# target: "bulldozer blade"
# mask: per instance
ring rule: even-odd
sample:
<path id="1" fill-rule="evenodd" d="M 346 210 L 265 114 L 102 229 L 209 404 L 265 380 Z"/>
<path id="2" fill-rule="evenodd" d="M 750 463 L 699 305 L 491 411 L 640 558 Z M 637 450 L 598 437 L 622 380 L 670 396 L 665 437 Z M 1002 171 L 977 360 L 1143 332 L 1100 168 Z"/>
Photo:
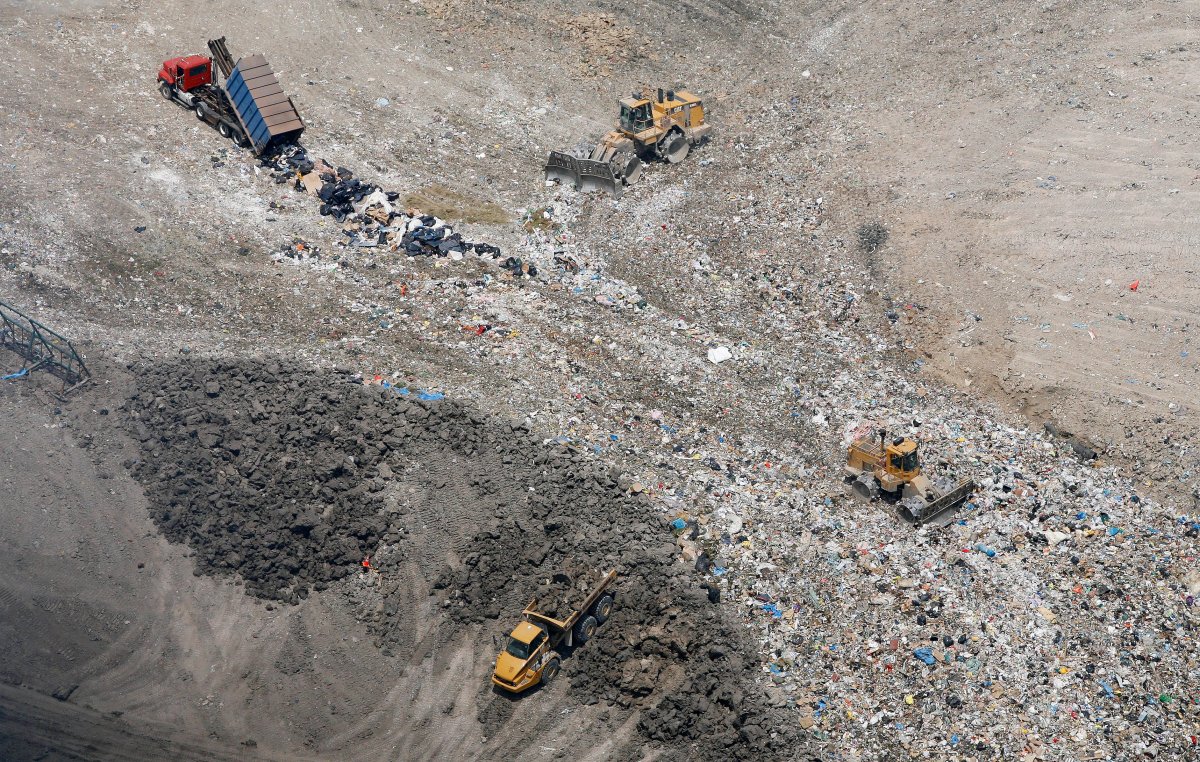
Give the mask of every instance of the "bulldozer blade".
<path id="1" fill-rule="evenodd" d="M 557 181 L 564 184 L 568 183 L 577 188 L 579 187 L 579 177 L 578 160 L 569 154 L 556 151 L 551 151 L 545 167 L 546 181 Z"/>
<path id="2" fill-rule="evenodd" d="M 623 194 L 624 188 L 621 179 L 617 177 L 609 163 L 581 159 L 577 161 L 578 177 L 577 187 L 584 191 L 599 189 L 605 190 L 616 199 L 620 199 Z"/>
<path id="3" fill-rule="evenodd" d="M 900 507 L 900 513 L 905 520 L 917 526 L 945 526 L 952 522 L 955 511 L 968 500 L 977 485 L 971 480 L 964 480 L 953 489 L 945 494 L 927 503 L 913 513 L 903 506 Z"/>

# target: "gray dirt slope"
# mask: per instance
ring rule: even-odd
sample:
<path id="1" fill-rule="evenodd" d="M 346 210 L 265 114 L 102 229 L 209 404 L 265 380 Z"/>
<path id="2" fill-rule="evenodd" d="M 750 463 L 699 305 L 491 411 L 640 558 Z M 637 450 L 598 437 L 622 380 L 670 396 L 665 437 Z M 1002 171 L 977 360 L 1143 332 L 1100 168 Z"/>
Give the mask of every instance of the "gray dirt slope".
<path id="1" fill-rule="evenodd" d="M 319 594 L 347 597 L 384 652 L 400 660 L 417 656 L 418 643 L 451 640 L 464 624 L 483 624 L 495 632 L 513 624 L 522 604 L 561 574 L 615 568 L 617 609 L 597 638 L 568 657 L 566 703 L 609 702 L 620 716 L 639 709 L 637 728 L 644 742 L 663 742 L 684 758 L 747 758 L 782 749 L 760 691 L 747 691 L 757 671 L 744 633 L 681 557 L 660 511 L 608 466 L 559 445 L 545 445 L 524 427 L 498 422 L 451 400 L 415 400 L 338 372 L 297 369 L 274 362 L 216 362 L 151 364 L 137 369 L 137 392 L 127 404 L 128 421 L 143 454 L 127 463 L 146 489 L 154 519 L 168 538 L 194 548 L 197 573 L 238 576 L 251 595 L 291 603 Z M 478 718 L 485 736 L 517 732 L 514 703 L 505 697 L 490 697 L 480 688 Z M 379 572 L 365 588 L 359 561 L 368 554 Z M 476 648 L 491 652 L 494 644 L 484 640 Z"/>

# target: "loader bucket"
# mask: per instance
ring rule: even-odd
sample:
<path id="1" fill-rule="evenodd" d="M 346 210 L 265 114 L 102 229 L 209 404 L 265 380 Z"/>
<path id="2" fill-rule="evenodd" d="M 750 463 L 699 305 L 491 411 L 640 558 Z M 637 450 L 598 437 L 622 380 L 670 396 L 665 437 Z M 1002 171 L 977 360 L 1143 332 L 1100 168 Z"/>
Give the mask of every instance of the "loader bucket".
<path id="1" fill-rule="evenodd" d="M 587 160 L 577 160 L 578 174 L 578 182 L 577 187 L 584 191 L 600 189 L 605 190 L 616 199 L 620 199 L 624 190 L 622 180 L 616 176 L 610 163 Z"/>
<path id="2" fill-rule="evenodd" d="M 970 480 L 963 480 L 954 489 L 917 507 L 910 507 L 902 502 L 898 507 L 901 517 L 915 526 L 945 526 L 952 522 L 955 511 L 968 500 L 975 488 L 975 483 Z"/>
<path id="3" fill-rule="evenodd" d="M 567 153 L 551 151 L 545 167 L 546 180 L 553 180 L 579 188 L 579 171 L 576 158 Z"/>

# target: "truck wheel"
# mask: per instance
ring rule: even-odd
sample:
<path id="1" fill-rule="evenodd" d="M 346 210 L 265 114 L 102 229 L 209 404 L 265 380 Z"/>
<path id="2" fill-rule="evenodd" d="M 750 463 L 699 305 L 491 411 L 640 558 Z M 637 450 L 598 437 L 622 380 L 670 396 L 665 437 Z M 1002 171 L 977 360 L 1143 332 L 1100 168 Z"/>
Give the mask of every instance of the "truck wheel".
<path id="1" fill-rule="evenodd" d="M 595 604 L 592 610 L 592 614 L 598 624 L 603 624 L 610 616 L 613 605 L 613 597 L 609 595 L 605 595 Z"/>
<path id="2" fill-rule="evenodd" d="M 690 144 L 683 134 L 677 131 L 672 131 L 660 141 L 657 147 L 658 154 L 662 159 L 671 164 L 679 163 L 686 158 L 690 150 Z"/>
<path id="3" fill-rule="evenodd" d="M 561 665 L 558 657 L 552 657 L 547 663 L 542 672 L 541 681 L 544 684 L 550 684 L 559 673 Z"/>
<path id="4" fill-rule="evenodd" d="M 229 125 L 223 121 L 218 124 L 218 131 L 221 136 L 228 139 L 232 136 L 232 132 Z"/>
<path id="5" fill-rule="evenodd" d="M 204 104 L 201 102 L 195 106 L 194 112 L 198 120 L 202 121 L 206 121 L 206 110 Z"/>
<path id="6" fill-rule="evenodd" d="M 163 98 L 167 100 L 172 100 L 174 95 L 173 88 L 166 81 L 161 81 L 159 89 Z"/>
<path id="7" fill-rule="evenodd" d="M 580 645 L 586 643 L 595 633 L 598 626 L 597 619 L 593 616 L 588 615 L 576 626 L 575 633 L 575 642 Z"/>

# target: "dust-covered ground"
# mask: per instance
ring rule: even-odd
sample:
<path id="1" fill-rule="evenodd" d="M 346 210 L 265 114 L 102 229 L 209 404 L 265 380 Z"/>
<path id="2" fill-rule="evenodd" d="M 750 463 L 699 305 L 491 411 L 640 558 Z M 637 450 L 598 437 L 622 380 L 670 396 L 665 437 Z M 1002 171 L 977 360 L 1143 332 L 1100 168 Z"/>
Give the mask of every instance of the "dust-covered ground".
<path id="1" fill-rule="evenodd" d="M 1185 8 L 1168 3 L 968 3 L 945 9 L 887 3 L 690 2 L 667 7 L 431 0 L 414 2 L 126 4 L 5 2 L 0 11 L 7 60 L 0 115 L 0 297 L 73 338 L 97 379 L 65 403 L 38 377 L 3 383 L 3 600 L 4 747 L 16 758 L 279 757 L 611 757 L 1056 758 L 1143 753 L 1184 759 L 1197 733 L 1194 561 L 1190 330 L 1191 56 Z M 236 56 L 264 52 L 308 123 L 304 147 L 536 268 L 528 278 L 473 255 L 456 262 L 353 247 L 307 194 L 155 92 L 158 64 L 223 34 Z M 655 166 L 617 203 L 542 184 L 544 154 L 602 134 L 627 90 L 681 84 L 705 96 L 714 138 L 677 167 Z M 618 611 L 552 685 L 516 702 L 491 694 L 487 679 L 500 636 L 547 579 L 573 565 L 618 567 Z M 842 495 L 842 434 L 869 419 L 922 440 L 927 463 L 982 481 L 973 514 L 941 535 L 908 532 Z M 950 638 L 945 665 L 914 662 L 914 647 Z M 411 390 L 391 398 L 353 374 Z M 981 544 L 1000 553 L 995 564 L 966 555 Z M 863 243 L 857 233 L 872 222 L 889 232 Z M 445 393 L 447 402 L 416 402 L 421 389 Z M 364 575 L 357 563 L 369 552 L 380 573 Z"/>

